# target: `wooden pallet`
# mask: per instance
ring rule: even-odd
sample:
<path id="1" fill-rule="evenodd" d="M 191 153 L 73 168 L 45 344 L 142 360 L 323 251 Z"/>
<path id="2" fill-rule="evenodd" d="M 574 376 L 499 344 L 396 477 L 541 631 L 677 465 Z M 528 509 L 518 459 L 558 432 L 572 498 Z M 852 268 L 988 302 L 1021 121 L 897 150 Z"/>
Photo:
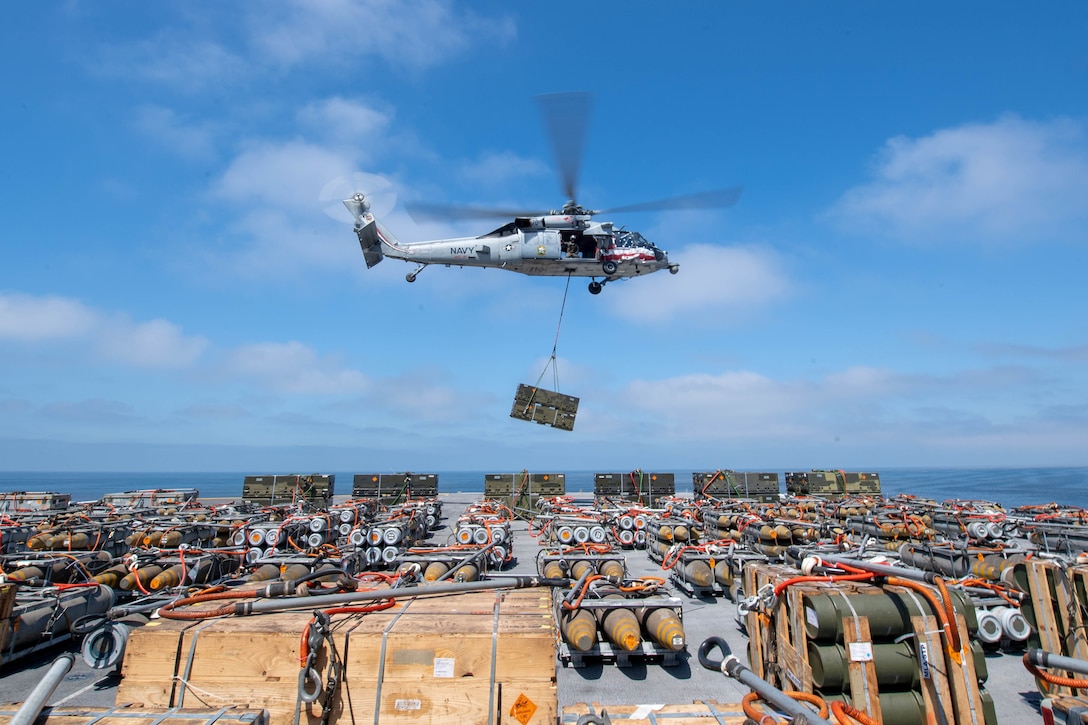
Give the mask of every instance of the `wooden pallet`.
<path id="1" fill-rule="evenodd" d="M 336 615 L 333 620 L 334 643 L 344 664 L 344 683 L 329 722 L 345 721 L 435 723 L 451 721 L 524 725 L 551 723 L 556 718 L 555 645 L 549 591 L 529 589 L 400 600 L 394 608 L 364 615 Z M 312 616 L 307 612 L 204 620 L 193 623 L 161 619 L 134 631 L 125 653 L 117 701 L 138 701 L 161 707 L 185 706 L 254 705 L 268 708 L 271 725 L 291 725 L 299 708 L 299 723 L 317 725 L 322 715 L 320 704 L 298 706 L 301 632 Z M 324 677 L 328 660 L 328 646 L 322 648 L 316 664 Z"/>
<path id="2" fill-rule="evenodd" d="M 34 723 L 39 725 L 131 725 L 269 725 L 269 716 L 267 710 L 230 707 L 214 709 L 189 709 L 175 708 L 161 709 L 132 704 L 125 704 L 107 708 L 67 707 L 45 707 Z M 0 706 L 0 725 L 6 725 L 11 722 L 18 711 L 18 705 Z"/>
<path id="3" fill-rule="evenodd" d="M 620 721 L 634 725 L 653 725 L 658 722 L 673 725 L 741 725 L 747 720 L 739 704 L 725 704 L 717 702 L 700 700 L 689 704 L 615 705 L 604 705 L 600 703 L 580 703 L 564 708 L 559 723 L 576 723 L 585 716 L 600 716 L 605 712 L 614 723 Z"/>

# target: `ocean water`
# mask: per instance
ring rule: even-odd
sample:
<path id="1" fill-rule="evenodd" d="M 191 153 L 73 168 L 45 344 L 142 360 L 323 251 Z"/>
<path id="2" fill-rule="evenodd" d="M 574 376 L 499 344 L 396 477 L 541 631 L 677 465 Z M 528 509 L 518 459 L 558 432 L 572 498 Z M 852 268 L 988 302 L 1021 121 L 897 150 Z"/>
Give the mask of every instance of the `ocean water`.
<path id="1" fill-rule="evenodd" d="M 941 501 L 951 499 L 992 501 L 1008 508 L 1022 505 L 1053 503 L 1088 508 L 1088 467 L 1042 468 L 901 468 L 877 469 L 885 497 L 905 493 Z M 0 492 L 29 491 L 69 493 L 74 501 L 96 500 L 105 494 L 147 488 L 195 488 L 205 498 L 232 498 L 241 496 L 244 472 L 161 473 L 53 472 L 0 472 Z M 438 474 L 439 492 L 482 493 L 485 474 L 511 471 L 426 471 Z M 592 493 L 595 471 L 555 471 L 566 473 L 566 491 L 573 493 Z M 664 470 L 658 472 L 674 473 L 677 493 L 691 493 L 692 470 Z M 336 474 L 335 493 L 351 494 L 354 472 L 330 472 Z M 781 469 L 779 475 L 784 490 L 784 477 Z"/>

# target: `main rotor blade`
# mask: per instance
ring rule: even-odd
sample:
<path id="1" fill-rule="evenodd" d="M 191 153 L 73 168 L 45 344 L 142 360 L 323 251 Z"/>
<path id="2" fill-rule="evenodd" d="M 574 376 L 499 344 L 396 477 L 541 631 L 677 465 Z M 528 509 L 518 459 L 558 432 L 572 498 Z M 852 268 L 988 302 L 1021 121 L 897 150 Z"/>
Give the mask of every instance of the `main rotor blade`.
<path id="1" fill-rule="evenodd" d="M 551 138 L 566 199 L 575 200 L 589 114 L 591 106 L 591 95 L 584 92 L 568 92 L 542 95 L 537 97 L 548 132 Z"/>
<path id="2" fill-rule="evenodd" d="M 533 210 L 502 208 L 493 208 L 420 202 L 405 202 L 404 206 L 409 215 L 414 219 L 421 220 L 446 219 L 453 220 L 526 217 L 542 216 L 551 213 L 547 210 Z"/>
<path id="3" fill-rule="evenodd" d="M 736 204 L 742 194 L 743 186 L 736 186 L 731 188 L 668 198 L 655 201 L 645 202 L 621 206 L 597 211 L 597 214 L 623 213 L 653 211 L 723 208 Z"/>

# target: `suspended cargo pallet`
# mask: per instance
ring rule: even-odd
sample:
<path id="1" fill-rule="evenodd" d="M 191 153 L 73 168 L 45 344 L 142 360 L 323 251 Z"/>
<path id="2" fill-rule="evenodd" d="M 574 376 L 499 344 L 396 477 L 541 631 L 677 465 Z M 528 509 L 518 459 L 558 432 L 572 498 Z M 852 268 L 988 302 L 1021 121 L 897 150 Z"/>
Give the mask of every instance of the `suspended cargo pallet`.
<path id="1" fill-rule="evenodd" d="M 551 426 L 563 430 L 573 430 L 579 402 L 579 398 L 558 393 L 523 384 L 519 384 L 510 415 L 513 418 Z"/>
<path id="2" fill-rule="evenodd" d="M 34 722 L 40 725 L 241 725 L 269 725 L 268 710 L 242 708 L 233 706 L 203 709 L 174 708 L 158 709 L 138 704 L 122 704 L 107 708 L 98 708 L 73 706 L 59 707 L 45 707 Z M 0 710 L 0 725 L 6 725 L 14 720 L 18 709 L 6 707 Z"/>

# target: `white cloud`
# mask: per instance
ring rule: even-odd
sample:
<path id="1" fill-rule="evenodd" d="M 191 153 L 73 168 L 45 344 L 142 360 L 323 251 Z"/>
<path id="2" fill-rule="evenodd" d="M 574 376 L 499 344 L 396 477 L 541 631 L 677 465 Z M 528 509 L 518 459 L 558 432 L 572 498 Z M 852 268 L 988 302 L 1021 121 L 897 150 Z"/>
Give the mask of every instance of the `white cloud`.
<path id="1" fill-rule="evenodd" d="M 134 323 L 122 315 L 103 324 L 97 335 L 96 347 L 106 358 L 139 367 L 154 368 L 187 367 L 197 360 L 209 345 L 208 340 L 202 337 L 184 335 L 180 327 L 166 320 L 157 319 L 142 323 Z"/>
<path id="2" fill-rule="evenodd" d="M 131 367 L 152 368 L 184 367 L 193 363 L 207 349 L 208 341 L 201 336 L 186 336 L 176 324 L 160 319 L 136 323 L 125 314 L 110 314 L 91 308 L 76 300 L 53 296 L 37 297 L 18 294 L 0 294 L 0 339 L 29 342 L 56 341 L 72 342 L 83 345 L 87 351 L 100 358 L 121 363 Z"/>
<path id="3" fill-rule="evenodd" d="M 831 209 L 830 216 L 852 231 L 884 233 L 911 241 L 1024 242 L 1074 238 L 1084 240 L 1083 224 L 1088 218 L 1088 209 L 1082 201 L 1088 197 L 1088 148 L 1081 123 L 1067 118 L 1038 123 L 1010 115 L 988 124 L 969 124 L 939 131 L 922 138 L 895 137 L 886 142 L 874 169 L 875 180 L 847 191 Z"/>
<path id="4" fill-rule="evenodd" d="M 491 19 L 478 16 L 454 3 L 437 0 L 329 0 L 320 4 L 297 0 L 251 13 L 247 20 L 251 44 L 257 56 L 279 66 L 294 66 L 314 59 L 377 56 L 395 67 L 422 68 L 432 66 L 466 49 L 478 38 L 485 37 L 493 44 L 507 43 L 516 35 L 513 21 L 508 18 Z"/>
<path id="5" fill-rule="evenodd" d="M 297 112 L 298 121 L 316 133 L 360 147 L 375 143 L 390 125 L 393 116 L 390 112 L 378 110 L 360 101 L 336 96 L 309 103 Z"/>
<path id="6" fill-rule="evenodd" d="M 316 210 L 319 191 L 333 178 L 349 175 L 353 169 L 353 160 L 328 148 L 302 141 L 290 141 L 285 143 L 266 142 L 255 145 L 239 154 L 214 184 L 212 191 L 218 197 L 251 208 L 266 206 L 276 209 L 296 212 Z"/>
<path id="7" fill-rule="evenodd" d="M 55 296 L 35 297 L 29 295 L 0 293 L 0 339 L 30 341 L 69 338 L 89 333 L 98 321 L 98 314 L 78 301 Z"/>
<path id="8" fill-rule="evenodd" d="M 735 317 L 783 299 L 789 293 L 789 281 L 780 258 L 773 251 L 760 247 L 722 247 L 713 245 L 695 244 L 669 253 L 669 260 L 680 265 L 679 273 L 658 272 L 649 277 L 611 285 L 605 290 L 615 315 L 649 323 L 666 321 L 684 315 L 693 316 L 705 323 L 718 320 L 727 325 Z"/>
<path id="9" fill-rule="evenodd" d="M 281 393 L 308 395 L 332 395 L 353 394 L 366 391 L 370 386 L 370 379 L 359 371 L 344 367 L 334 358 L 319 356 L 312 348 L 297 341 L 284 343 L 266 342 L 239 346 L 229 354 L 229 368 L 232 373 Z"/>
<path id="10" fill-rule="evenodd" d="M 414 71 L 431 67 L 466 50 L 483 37 L 492 45 L 502 45 L 516 38 L 516 29 L 511 17 L 485 18 L 446 0 L 325 0 L 319 3 L 297 1 L 245 6 L 220 11 L 216 4 L 201 4 L 198 9 L 182 6 L 167 8 L 169 28 L 137 41 L 105 43 L 88 62 L 93 72 L 109 77 L 137 79 L 187 92 L 240 85 L 270 71 L 282 72 L 308 65 L 331 66 L 357 73 L 359 59 L 378 58 L 396 70 Z"/>

